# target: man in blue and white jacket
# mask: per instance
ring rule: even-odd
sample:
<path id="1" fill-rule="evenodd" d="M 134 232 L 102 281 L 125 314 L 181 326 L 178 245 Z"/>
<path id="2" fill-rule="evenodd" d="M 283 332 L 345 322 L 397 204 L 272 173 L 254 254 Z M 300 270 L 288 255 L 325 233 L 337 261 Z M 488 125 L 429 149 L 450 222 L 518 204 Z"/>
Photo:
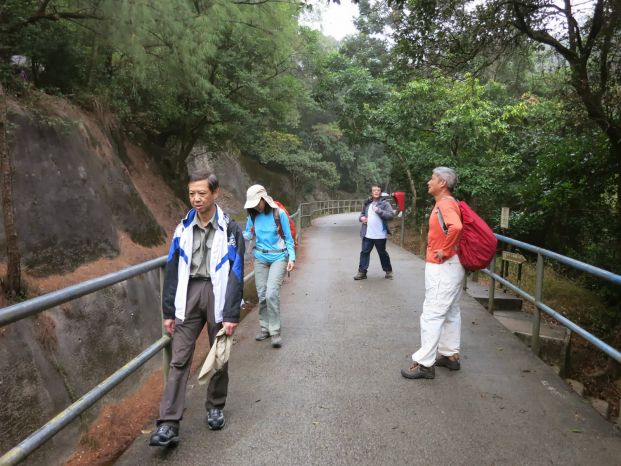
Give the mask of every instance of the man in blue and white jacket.
<path id="1" fill-rule="evenodd" d="M 160 407 L 160 413 L 156 430 L 150 438 L 150 446 L 176 446 L 179 441 L 179 427 L 185 404 L 185 394 L 196 341 L 203 327 L 207 324 L 210 344 L 214 342 L 219 329 L 224 328 L 227 335 L 232 335 L 239 322 L 243 288 L 244 242 L 241 229 L 215 202 L 219 195 L 219 183 L 215 175 L 204 171 L 191 174 L 188 185 L 189 198 L 192 208 L 175 230 L 165 270 L 163 293 L 163 317 L 165 330 L 173 336 L 171 365 Z M 207 391 L 206 406 L 208 427 L 213 430 L 222 429 L 225 421 L 223 412 L 228 390 L 228 363 L 211 378 Z"/>

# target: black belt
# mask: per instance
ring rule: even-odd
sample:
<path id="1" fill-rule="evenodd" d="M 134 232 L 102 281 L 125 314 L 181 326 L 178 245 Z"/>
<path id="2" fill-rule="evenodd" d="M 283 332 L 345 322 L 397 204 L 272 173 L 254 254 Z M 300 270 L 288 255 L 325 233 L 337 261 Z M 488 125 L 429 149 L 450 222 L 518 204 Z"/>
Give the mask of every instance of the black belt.
<path id="1" fill-rule="evenodd" d="M 211 277 L 208 277 L 196 276 L 194 277 L 190 277 L 190 280 L 205 281 L 211 281 Z"/>

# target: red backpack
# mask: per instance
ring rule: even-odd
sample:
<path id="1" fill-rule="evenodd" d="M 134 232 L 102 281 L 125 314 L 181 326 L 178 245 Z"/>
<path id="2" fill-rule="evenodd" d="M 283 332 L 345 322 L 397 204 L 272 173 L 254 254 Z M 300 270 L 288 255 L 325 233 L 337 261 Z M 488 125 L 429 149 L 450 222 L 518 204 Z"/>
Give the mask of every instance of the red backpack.
<path id="1" fill-rule="evenodd" d="M 497 244 L 497 239 L 491 229 L 481 217 L 477 215 L 465 201 L 459 201 L 458 205 L 461 213 L 463 226 L 459 243 L 458 255 L 462 265 L 466 270 L 475 271 L 488 267 L 495 255 Z M 438 208 L 438 217 L 443 231 L 447 234 L 448 232 L 441 213 Z"/>
<path id="2" fill-rule="evenodd" d="M 296 227 L 294 222 L 291 218 L 287 210 L 282 203 L 278 201 L 274 201 L 278 207 L 278 209 L 273 209 L 274 220 L 275 220 L 280 237 L 285 241 L 285 235 L 282 226 L 278 210 L 283 210 L 289 220 L 289 224 L 292 237 L 294 241 L 294 249 L 297 250 L 298 244 Z"/>

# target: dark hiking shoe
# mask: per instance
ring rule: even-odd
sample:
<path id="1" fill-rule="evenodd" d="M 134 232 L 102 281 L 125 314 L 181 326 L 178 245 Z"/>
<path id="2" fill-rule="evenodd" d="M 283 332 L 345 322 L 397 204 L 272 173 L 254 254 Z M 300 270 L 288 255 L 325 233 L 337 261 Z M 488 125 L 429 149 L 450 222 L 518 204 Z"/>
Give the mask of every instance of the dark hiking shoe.
<path id="1" fill-rule="evenodd" d="M 438 358 L 435 363 L 435 366 L 445 367 L 451 370 L 455 371 L 460 369 L 460 361 L 459 356 L 460 355 L 456 354 L 451 356 L 445 356 L 443 355 Z"/>
<path id="2" fill-rule="evenodd" d="M 367 273 L 365 272 L 360 272 L 360 271 L 354 276 L 354 280 L 359 280 L 366 279 L 367 277 Z"/>
<path id="3" fill-rule="evenodd" d="M 428 367 L 421 365 L 417 363 L 413 363 L 408 369 L 401 369 L 401 374 L 404 378 L 413 379 L 431 379 L 435 378 L 435 371 L 434 367 Z"/>
<path id="4" fill-rule="evenodd" d="M 263 329 L 261 329 L 257 334 L 255 337 L 255 340 L 258 341 L 262 341 L 268 338 L 269 336 L 269 332 Z"/>
<path id="5" fill-rule="evenodd" d="M 385 275 L 385 279 L 389 279 L 392 280 L 393 278 L 393 272 L 391 271 L 386 271 Z"/>
<path id="6" fill-rule="evenodd" d="M 218 430 L 222 429 L 225 423 L 225 419 L 224 417 L 223 410 L 218 408 L 208 408 L 207 423 L 210 430 Z"/>
<path id="7" fill-rule="evenodd" d="M 177 427 L 167 424 L 163 423 L 158 426 L 155 432 L 151 435 L 149 445 L 151 446 L 172 447 L 177 446 L 179 442 L 178 429 Z"/>
<path id="8" fill-rule="evenodd" d="M 280 335 L 281 334 L 273 334 L 271 340 L 271 344 L 273 348 L 281 348 L 282 344 L 282 339 Z"/>

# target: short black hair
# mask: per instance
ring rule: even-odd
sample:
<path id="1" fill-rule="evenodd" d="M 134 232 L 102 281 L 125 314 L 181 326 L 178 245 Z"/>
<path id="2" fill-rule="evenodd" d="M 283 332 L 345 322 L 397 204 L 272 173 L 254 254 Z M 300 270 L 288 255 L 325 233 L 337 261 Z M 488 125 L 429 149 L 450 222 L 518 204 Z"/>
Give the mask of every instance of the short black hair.
<path id="1" fill-rule="evenodd" d="M 219 183 L 218 179 L 216 175 L 206 170 L 198 170 L 191 173 L 188 177 L 188 184 L 194 182 L 201 181 L 205 180 L 208 181 L 209 190 L 213 193 L 219 188 Z"/>
<path id="2" fill-rule="evenodd" d="M 373 183 L 371 186 L 371 190 L 375 187 L 381 188 L 379 189 L 382 190 L 382 186 L 378 183 Z"/>

